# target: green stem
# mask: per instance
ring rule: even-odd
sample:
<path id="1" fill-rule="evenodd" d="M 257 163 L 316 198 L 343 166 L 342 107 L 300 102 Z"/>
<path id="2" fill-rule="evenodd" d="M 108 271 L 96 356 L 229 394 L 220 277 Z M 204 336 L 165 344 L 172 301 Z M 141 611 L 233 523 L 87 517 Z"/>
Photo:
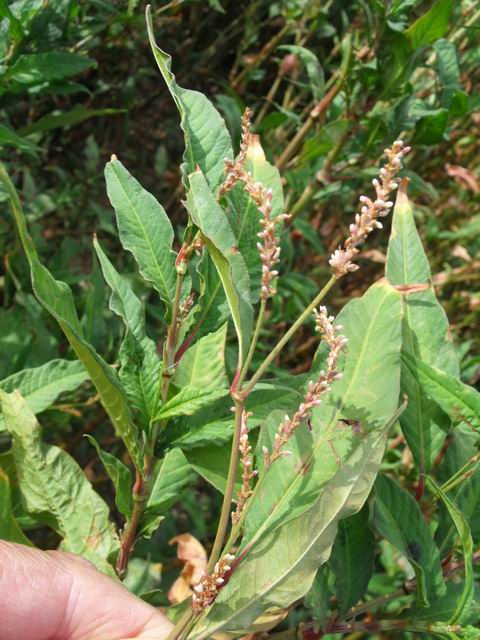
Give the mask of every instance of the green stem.
<path id="1" fill-rule="evenodd" d="M 220 556 L 224 542 L 225 536 L 230 518 L 231 505 L 232 501 L 239 459 L 239 442 L 241 433 L 241 429 L 243 406 L 243 401 L 235 399 L 235 425 L 227 481 L 221 513 L 214 544 L 211 552 L 206 571 L 207 573 L 211 573 Z"/>
<path id="2" fill-rule="evenodd" d="M 247 355 L 238 381 L 238 389 L 241 389 L 241 387 L 250 367 L 252 360 L 258 341 L 261 329 L 263 325 L 265 315 L 266 307 L 266 301 L 262 298 L 255 328 L 254 332 Z"/>
<path id="3" fill-rule="evenodd" d="M 188 608 L 184 613 L 170 632 L 165 640 L 176 640 L 183 632 L 187 627 L 194 616 L 193 612 L 191 608 Z"/>
<path id="4" fill-rule="evenodd" d="M 185 274 L 181 272 L 177 272 L 175 294 L 172 309 L 171 321 L 168 327 L 164 350 L 164 354 L 162 372 L 162 378 L 160 395 L 163 403 L 166 401 L 173 371 L 178 335 L 178 314 L 183 283 Z"/>
<path id="5" fill-rule="evenodd" d="M 330 290 L 337 280 L 335 276 L 332 276 L 326 284 L 312 301 L 301 314 L 290 328 L 275 346 L 268 355 L 242 391 L 242 396 L 246 398 L 258 381 L 263 375 L 267 369 L 279 354 L 285 345 L 291 338 L 319 304 Z"/>

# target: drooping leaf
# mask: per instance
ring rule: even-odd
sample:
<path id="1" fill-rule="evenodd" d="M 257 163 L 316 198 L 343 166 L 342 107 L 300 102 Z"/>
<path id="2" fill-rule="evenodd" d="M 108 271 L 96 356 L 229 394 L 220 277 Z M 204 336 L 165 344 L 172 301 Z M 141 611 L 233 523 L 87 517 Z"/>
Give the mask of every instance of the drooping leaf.
<path id="1" fill-rule="evenodd" d="M 0 467 L 0 511 L 1 515 L 0 520 L 0 539 L 11 542 L 32 546 L 31 542 L 25 535 L 18 524 L 13 514 L 12 506 L 10 482 L 8 477 L 4 471 Z"/>
<path id="2" fill-rule="evenodd" d="M 76 389 L 89 378 L 88 374 L 81 362 L 57 359 L 35 368 L 25 369 L 6 378 L 0 382 L 0 389 L 8 393 L 18 389 L 26 401 L 28 406 L 35 414 L 39 414 L 53 404 L 60 394 Z M 4 429 L 4 418 L 0 415 L 0 432 Z"/>
<path id="3" fill-rule="evenodd" d="M 407 352 L 402 354 L 402 359 L 412 375 L 417 379 L 428 394 L 450 418 L 453 422 L 466 421 L 474 428 L 480 430 L 480 394 L 475 388 L 465 384 L 456 377 L 445 372 L 440 369 L 417 358 Z"/>
<path id="4" fill-rule="evenodd" d="M 105 174 L 108 196 L 115 210 L 120 239 L 124 248 L 132 253 L 139 267 L 141 275 L 155 287 L 166 306 L 170 309 L 174 298 L 176 275 L 174 253 L 172 249 L 174 234 L 172 226 L 165 211 L 152 194 L 146 191 L 117 159 L 113 159 L 105 166 Z"/>
<path id="5" fill-rule="evenodd" d="M 163 405 L 155 418 L 155 421 L 186 415 L 188 416 L 192 415 L 204 407 L 211 405 L 216 400 L 229 394 L 228 388 L 223 388 L 208 387 L 204 388 L 194 387 L 185 387 Z"/>
<path id="6" fill-rule="evenodd" d="M 335 593 L 340 606 L 339 609 L 340 613 L 344 613 L 357 602 L 365 593 L 373 573 L 375 553 L 375 540 L 372 532 L 368 525 L 369 513 L 368 507 L 365 505 L 358 513 L 340 521 L 337 536 L 334 543 L 329 561 L 329 565 L 335 575 Z"/>
<path id="7" fill-rule="evenodd" d="M 127 331 L 120 352 L 121 369 L 119 375 L 131 402 L 140 414 L 142 426 L 147 430 L 156 413 L 159 401 L 159 383 L 161 363 L 156 351 L 156 344 L 146 335 L 145 320 L 145 310 L 143 305 L 137 297 L 126 280 L 119 275 L 99 245 L 98 241 L 94 238 L 94 245 L 106 281 L 111 289 L 110 308 L 123 319 Z"/>
<path id="8" fill-rule="evenodd" d="M 236 239 L 238 248 L 245 261 L 250 278 L 250 289 L 252 302 L 257 302 L 260 294 L 262 264 L 257 246 L 259 239 L 257 235 L 261 230 L 260 220 L 261 215 L 253 200 L 246 192 L 242 183 L 238 183 L 228 194 L 229 208 L 229 217 Z M 250 172 L 254 181 L 259 182 L 265 187 L 272 190 L 272 218 L 285 212 L 282 183 L 278 169 L 267 161 L 258 137 L 251 134 L 246 159 L 244 165 L 246 170 Z M 281 224 L 276 232 L 280 234 Z"/>
<path id="9" fill-rule="evenodd" d="M 8 394 L 2 391 L 0 396 L 7 429 L 13 438 L 13 452 L 21 493 L 27 510 L 34 514 L 49 513 L 51 518 L 52 526 L 63 538 L 61 548 L 81 555 L 93 562 L 103 572 L 113 575 L 113 570 L 107 559 L 118 549 L 118 540 L 112 524 L 109 520 L 109 509 L 101 497 L 94 491 L 77 463 L 64 451 L 54 446 L 43 443 L 41 439 L 41 429 L 35 417 L 18 391 Z"/>
<path id="10" fill-rule="evenodd" d="M 193 472 L 188 461 L 180 449 L 173 449 L 168 452 L 164 458 L 157 463 L 153 477 L 153 482 L 151 491 L 144 511 L 141 518 L 140 526 L 140 530 L 145 537 L 151 536 L 157 528 L 160 521 L 166 512 L 181 496 L 182 491 L 187 487 L 193 476 Z"/>
<path id="11" fill-rule="evenodd" d="M 173 384 L 180 388 L 187 387 L 200 387 L 204 389 L 212 387 L 225 387 L 227 383 L 225 368 L 225 347 L 227 326 L 225 323 L 220 329 L 203 337 L 186 351 L 179 363 L 172 379 Z"/>
<path id="12" fill-rule="evenodd" d="M 372 520 L 375 530 L 398 549 L 409 561 L 414 569 L 417 582 L 417 606 L 425 607 L 445 592 L 445 588 L 441 568 L 439 551 L 433 539 L 432 533 L 421 512 L 418 502 L 388 476 L 379 476 L 375 483 L 375 499 L 373 503 Z"/>
<path id="13" fill-rule="evenodd" d="M 432 44 L 438 39 L 444 36 L 448 27 L 449 21 L 453 6 L 453 0 L 435 0 L 428 11 L 414 22 L 404 33 L 407 38 L 412 51 L 420 47 Z"/>
<path id="14" fill-rule="evenodd" d="M 357 512 L 365 502 L 379 467 L 385 445 L 385 432 L 395 415 L 398 399 L 400 366 L 401 326 L 400 295 L 384 282 L 371 288 L 363 298 L 350 302 L 337 318 L 349 340 L 349 351 L 345 359 L 344 378 L 333 385 L 333 389 L 313 415 L 311 434 L 304 424 L 296 430 L 287 447 L 293 453 L 274 462 L 266 473 L 260 474 L 259 483 L 270 491 L 258 490 L 250 505 L 246 521 L 246 534 L 237 555 L 241 560 L 205 618 L 194 630 L 192 636 L 196 640 L 202 640 L 221 630 L 242 634 L 255 619 L 272 606 L 286 607 L 309 591 L 317 570 L 328 558 L 337 530 L 339 520 Z M 362 427 L 362 433 L 338 421 L 342 419 L 358 419 Z M 365 380 L 375 379 L 376 384 L 366 387 Z M 297 452 L 304 455 L 299 460 Z"/>
<path id="15" fill-rule="evenodd" d="M 453 613 L 448 622 L 452 625 L 458 622 L 465 610 L 469 608 L 473 595 L 474 583 L 473 560 L 473 542 L 469 526 L 464 516 L 442 490 L 436 484 L 431 477 L 427 477 L 427 486 L 442 502 L 446 508 L 457 530 L 462 545 L 465 567 L 464 588 Z"/>
<path id="16" fill-rule="evenodd" d="M 204 237 L 206 246 L 220 277 L 229 305 L 238 338 L 239 348 L 239 365 L 241 366 L 248 347 L 253 320 L 253 312 L 249 293 L 250 281 L 245 262 L 237 247 L 235 236 L 229 223 L 221 207 L 215 200 L 201 171 L 198 169 L 189 176 L 190 189 L 187 195 L 186 205 L 194 223 L 201 231 Z"/>
<path id="17" fill-rule="evenodd" d="M 426 284 L 428 289 L 403 296 L 404 313 L 402 353 L 407 353 L 428 364 L 434 365 L 455 376 L 459 373 L 458 357 L 449 335 L 448 321 L 444 311 L 437 300 L 431 282 L 431 271 L 415 225 L 412 208 L 406 195 L 406 185 L 402 184 L 399 190 L 393 216 L 391 236 L 389 242 L 387 257 L 386 274 L 388 281 L 393 285 L 404 287 Z M 408 406 L 399 420 L 408 444 L 421 470 L 428 471 L 444 440 L 449 421 L 447 417 L 429 397 L 418 380 L 404 364 L 402 364 L 401 392 L 408 396 Z"/>
<path id="18" fill-rule="evenodd" d="M 132 477 L 129 469 L 124 465 L 122 461 L 117 458 L 113 455 L 101 449 L 97 441 L 91 435 L 85 434 L 89 441 L 95 448 L 101 461 L 105 468 L 115 488 L 115 502 L 119 511 L 129 519 L 131 515 L 133 506 L 132 491 Z"/>
<path id="19" fill-rule="evenodd" d="M 4 185 L 9 197 L 13 215 L 30 268 L 33 290 L 38 300 L 57 321 L 79 359 L 83 364 L 99 394 L 102 403 L 118 433 L 122 438 L 132 458 L 141 467 L 141 461 L 139 457 L 137 436 L 131 421 L 131 415 L 126 394 L 115 372 L 84 338 L 83 333 L 74 304 L 71 289 L 63 282 L 55 280 L 51 273 L 41 264 L 35 246 L 27 228 L 25 218 L 18 195 L 4 167 L 0 165 L 0 182 Z"/>
<path id="20" fill-rule="evenodd" d="M 216 193 L 223 177 L 224 169 L 224 159 L 233 159 L 233 154 L 230 136 L 223 119 L 207 98 L 202 93 L 181 88 L 177 83 L 175 77 L 171 71 L 171 57 L 160 49 L 155 41 L 150 10 L 147 6 L 146 18 L 150 43 L 155 59 L 167 86 L 175 102 L 181 117 L 181 127 L 184 133 L 185 143 L 184 162 L 182 170 L 184 184 L 188 187 L 188 175 L 199 166 L 212 192 Z"/>

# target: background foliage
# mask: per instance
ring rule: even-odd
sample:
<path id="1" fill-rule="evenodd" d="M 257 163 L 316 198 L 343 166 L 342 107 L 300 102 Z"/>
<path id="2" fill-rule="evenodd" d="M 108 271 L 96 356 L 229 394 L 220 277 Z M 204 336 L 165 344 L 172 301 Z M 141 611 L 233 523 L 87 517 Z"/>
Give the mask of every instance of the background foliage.
<path id="1" fill-rule="evenodd" d="M 393 285 L 434 281 L 438 304 L 431 289 L 420 294 L 429 311 L 408 302 L 402 332 L 415 342 L 415 349 L 402 355 L 402 388 L 413 400 L 389 438 L 383 469 L 368 507 L 342 522 L 330 562 L 318 572 L 311 592 L 283 624 L 285 629 L 313 618 L 321 621 L 337 609 L 344 613 L 355 605 L 371 611 L 360 599 L 380 600 L 388 615 L 390 596 L 406 584 L 416 589 L 416 606 L 435 600 L 434 620 L 450 619 L 450 593 L 463 587 L 454 581 L 443 591 L 442 573 L 466 542 L 452 524 L 452 510 L 460 508 L 478 550 L 480 477 L 477 465 L 478 402 L 457 380 L 475 386 L 480 378 L 480 359 L 478 346 L 480 238 L 480 188 L 478 127 L 480 120 L 478 31 L 480 12 L 475 1 L 367 0 L 285 0 L 277 2 L 181 1 L 152 5 L 158 44 L 172 56 L 178 84 L 207 94 L 224 116 L 236 150 L 239 143 L 241 113 L 250 105 L 267 158 L 282 169 L 287 208 L 293 217 L 283 238 L 281 276 L 266 330 L 261 335 L 255 366 L 328 278 L 328 257 L 346 234 L 359 195 L 377 171 L 379 151 L 401 134 L 415 147 L 406 168 L 416 215 L 396 216 L 387 255 L 386 230 L 371 239 L 361 256 L 359 274 L 344 280 L 327 301 L 335 312 L 385 273 Z M 84 337 L 111 362 L 122 339 L 122 329 L 114 314 L 123 315 L 105 287 L 101 271 L 110 274 L 107 253 L 147 308 L 146 326 L 150 336 L 161 336 L 165 328 L 163 313 L 171 282 L 155 296 L 140 279 L 129 254 L 120 250 L 113 211 L 106 196 L 103 167 L 113 153 L 121 160 L 110 163 L 109 196 L 115 205 L 114 176 L 121 185 L 122 165 L 162 202 L 175 230 L 174 244 L 180 244 L 185 224 L 180 168 L 183 146 L 177 109 L 156 67 L 148 43 L 142 2 L 57 0 L 0 2 L 0 155 L 21 194 L 28 224 L 41 258 L 55 277 L 73 287 Z M 53 460 L 52 473 L 62 473 L 61 448 L 72 454 L 97 492 L 106 499 L 117 522 L 131 509 L 129 491 L 117 491 L 115 503 L 112 487 L 95 450 L 82 434 L 94 434 L 104 451 L 120 455 L 122 448 L 82 367 L 75 362 L 63 335 L 32 294 L 28 266 L 6 205 L 7 195 L 1 191 L 0 241 L 2 252 L 0 333 L 0 387 L 8 393 L 18 386 L 19 371 L 42 366 L 41 375 L 22 376 L 22 391 L 44 427 L 44 443 L 37 454 Z M 158 604 L 168 604 L 167 594 L 181 567 L 169 540 L 179 532 L 190 532 L 208 548 L 214 535 L 228 460 L 228 420 L 209 422 L 206 409 L 192 418 L 196 431 L 187 435 L 181 418 L 169 434 L 168 446 L 184 445 L 184 453 L 172 448 L 151 498 L 151 532 L 165 518 L 153 537 L 138 544 L 127 581 L 129 588 Z M 57 547 L 60 537 L 69 539 L 74 550 L 76 532 L 31 516 L 48 508 L 32 494 L 27 514 L 20 503 L 7 436 L 0 431 L 2 496 L 10 495 L 15 519 L 7 524 L 12 539 L 22 526 L 31 542 L 43 548 Z M 309 371 L 318 339 L 309 326 L 300 330 L 275 365 L 299 375 Z M 281 392 L 266 387 L 250 398 L 260 422 L 274 409 L 289 409 L 299 398 L 297 389 L 286 380 Z M 417 504 L 418 470 L 429 470 L 440 486 L 461 469 L 460 482 L 448 493 L 451 503 L 433 486 L 427 499 Z M 196 348 L 214 354 L 227 338 L 225 369 L 230 380 L 236 365 L 231 333 L 224 330 Z M 178 386 L 209 384 L 195 368 L 196 354 L 189 352 L 190 361 L 176 372 Z M 445 415 L 459 422 L 452 412 L 460 396 L 465 397 L 464 420 L 444 443 Z M 420 415 L 429 439 L 419 438 L 410 415 Z M 155 345 L 139 341 L 135 348 L 154 359 Z M 123 467 L 116 467 L 117 487 L 130 486 Z M 406 544 L 401 530 L 408 520 L 416 545 Z M 100 235 L 104 258 L 91 248 L 94 231 Z M 478 623 L 478 602 L 474 600 L 466 624 Z M 433 532 L 430 517 L 437 508 L 439 525 Z M 454 346 L 446 337 L 448 326 L 442 306 L 448 317 Z M 318 103 L 321 107 L 315 121 L 308 115 Z M 226 375 L 220 361 L 217 376 Z M 352 553 L 361 563 L 349 564 Z"/>

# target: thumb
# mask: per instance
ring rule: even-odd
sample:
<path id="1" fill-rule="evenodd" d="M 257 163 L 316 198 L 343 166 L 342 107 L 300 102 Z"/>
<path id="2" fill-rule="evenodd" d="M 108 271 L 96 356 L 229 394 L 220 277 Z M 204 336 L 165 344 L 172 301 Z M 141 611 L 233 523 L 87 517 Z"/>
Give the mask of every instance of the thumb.
<path id="1" fill-rule="evenodd" d="M 130 593 L 120 584 L 96 570 L 91 563 L 75 555 L 56 551 L 44 552 L 19 545 L 0 541 L 0 640 L 50 640 L 55 637 L 64 640 L 121 640 L 125 639 L 164 640 L 173 626 L 163 614 Z"/>

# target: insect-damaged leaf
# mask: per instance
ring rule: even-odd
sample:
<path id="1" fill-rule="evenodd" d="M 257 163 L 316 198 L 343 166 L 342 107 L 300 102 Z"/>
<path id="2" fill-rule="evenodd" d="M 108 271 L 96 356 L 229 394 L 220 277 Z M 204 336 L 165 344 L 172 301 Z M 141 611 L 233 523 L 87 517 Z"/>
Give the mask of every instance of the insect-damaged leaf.
<path id="1" fill-rule="evenodd" d="M 454 376 L 458 376 L 459 370 L 458 360 L 454 346 L 448 334 L 448 320 L 443 309 L 437 300 L 431 282 L 431 274 L 430 267 L 414 222 L 413 212 L 406 193 L 406 183 L 402 183 L 398 194 L 393 216 L 392 229 L 388 249 L 386 271 L 387 278 L 391 285 L 407 286 L 428 285 L 428 289 L 403 296 L 404 314 L 402 352 L 415 357 L 424 362 L 435 366 Z M 426 390 L 418 378 L 406 365 L 402 363 L 401 392 L 408 396 L 408 405 L 400 420 L 401 427 L 421 471 L 428 471 L 445 438 L 445 430 L 449 424 L 448 418 L 428 396 Z"/>
<path id="2" fill-rule="evenodd" d="M 181 127 L 184 132 L 185 142 L 184 162 L 182 169 L 184 184 L 188 187 L 188 175 L 195 170 L 198 165 L 201 169 L 212 192 L 216 193 L 223 176 L 224 168 L 224 159 L 233 159 L 233 154 L 230 136 L 223 119 L 207 98 L 202 93 L 181 88 L 177 83 L 175 77 L 171 71 L 171 57 L 160 49 L 155 42 L 150 8 L 147 7 L 146 16 L 150 45 L 159 68 L 181 116 Z"/>
<path id="3" fill-rule="evenodd" d="M 18 195 L 4 167 L 0 165 L 0 181 L 4 186 L 9 197 L 13 215 L 30 268 L 33 290 L 38 300 L 57 321 L 79 359 L 83 364 L 99 394 L 102 403 L 117 431 L 123 440 L 132 458 L 141 467 L 141 461 L 139 455 L 137 436 L 131 421 L 131 415 L 126 394 L 113 368 L 109 366 L 90 344 L 85 340 L 75 307 L 71 289 L 64 282 L 55 280 L 51 273 L 41 264 L 32 239 L 28 231 L 25 218 Z"/>
<path id="4" fill-rule="evenodd" d="M 41 439 L 41 429 L 34 415 L 28 407 L 24 398 L 17 391 L 10 394 L 0 391 L 0 397 L 5 418 L 6 427 L 13 439 L 13 453 L 20 489 L 27 511 L 33 514 L 50 513 L 50 523 L 63 539 L 60 548 L 79 554 L 93 562 L 100 570 L 111 575 L 115 574 L 107 559 L 118 549 L 118 540 L 113 528 L 113 524 L 109 522 L 109 510 L 107 505 L 93 489 L 77 463 L 64 451 L 55 446 L 43 443 Z"/>

